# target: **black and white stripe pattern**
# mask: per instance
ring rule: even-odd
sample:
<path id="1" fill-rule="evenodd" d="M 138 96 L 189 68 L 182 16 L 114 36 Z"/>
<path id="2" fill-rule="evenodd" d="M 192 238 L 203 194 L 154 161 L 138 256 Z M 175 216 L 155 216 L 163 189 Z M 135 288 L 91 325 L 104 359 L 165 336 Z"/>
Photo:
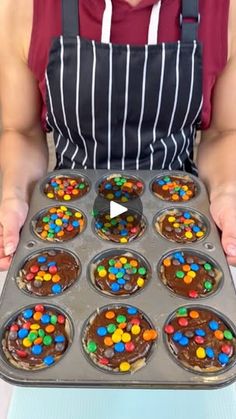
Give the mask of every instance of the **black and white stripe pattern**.
<path id="1" fill-rule="evenodd" d="M 129 169 L 182 169 L 195 170 L 192 160 L 193 144 L 195 133 L 195 126 L 199 123 L 202 104 L 201 47 L 196 41 L 186 43 L 146 45 L 141 47 L 113 45 L 109 43 L 99 43 L 83 39 L 78 37 L 62 37 L 54 40 L 46 76 L 48 116 L 48 122 L 54 132 L 57 156 L 57 167 L 62 168 L 99 168 L 124 170 Z"/>

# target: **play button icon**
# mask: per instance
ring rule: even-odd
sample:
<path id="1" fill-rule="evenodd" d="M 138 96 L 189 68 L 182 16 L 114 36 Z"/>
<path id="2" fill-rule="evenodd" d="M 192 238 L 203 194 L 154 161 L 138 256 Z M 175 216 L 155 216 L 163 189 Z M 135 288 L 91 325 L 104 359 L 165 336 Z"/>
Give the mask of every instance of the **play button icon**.
<path id="1" fill-rule="evenodd" d="M 124 206 L 119 204 L 119 203 L 112 201 L 110 203 L 110 219 L 112 219 L 128 211 L 128 210 L 129 209 Z"/>

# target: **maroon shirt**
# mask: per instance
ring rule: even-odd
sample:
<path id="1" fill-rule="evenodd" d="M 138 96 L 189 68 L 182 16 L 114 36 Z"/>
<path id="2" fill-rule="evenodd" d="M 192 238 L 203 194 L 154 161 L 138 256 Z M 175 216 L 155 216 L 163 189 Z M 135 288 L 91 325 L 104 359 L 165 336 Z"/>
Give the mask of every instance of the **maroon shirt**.
<path id="1" fill-rule="evenodd" d="M 203 87 L 204 99 L 202 117 L 204 130 L 208 127 L 211 121 L 212 95 L 215 82 L 218 76 L 222 71 L 227 61 L 227 45 L 229 0 L 200 0 L 200 10 L 201 18 L 199 34 L 199 38 L 203 45 Z M 42 97 L 42 123 L 45 130 L 46 125 L 45 121 L 46 111 L 45 97 L 46 93 L 45 80 L 45 75 L 52 38 L 62 34 L 61 15 L 61 0 L 34 0 L 34 15 L 31 42 L 29 54 L 29 66 L 38 81 Z M 135 7 L 130 6 L 125 0 L 113 0 L 113 13 L 111 35 L 111 42 L 117 44 L 144 45 L 147 41 L 149 23 L 152 6 L 157 0 L 143 0 Z M 98 41 L 101 41 L 101 32 L 102 18 L 105 5 L 105 0 L 79 0 L 80 37 Z M 162 0 L 158 37 L 158 42 L 174 42 L 180 39 L 179 17 L 181 9 L 181 0 Z"/>

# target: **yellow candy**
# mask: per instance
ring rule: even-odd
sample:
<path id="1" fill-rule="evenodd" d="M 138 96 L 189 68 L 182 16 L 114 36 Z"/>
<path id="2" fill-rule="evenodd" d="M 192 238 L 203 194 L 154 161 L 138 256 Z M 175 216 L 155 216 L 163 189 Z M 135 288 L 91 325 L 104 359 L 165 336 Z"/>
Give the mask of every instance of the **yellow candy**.
<path id="1" fill-rule="evenodd" d="M 124 237 L 123 237 L 121 238 L 120 239 L 120 243 L 127 243 L 128 241 L 128 239 Z"/>
<path id="2" fill-rule="evenodd" d="M 112 337 L 111 337 L 113 342 L 116 343 L 122 342 L 121 341 L 121 335 L 117 333 L 113 333 Z"/>
<path id="3" fill-rule="evenodd" d="M 99 277 L 103 278 L 107 275 L 107 271 L 104 269 L 105 270 L 100 270 L 99 273 Z"/>
<path id="4" fill-rule="evenodd" d="M 186 185 L 182 186 L 182 189 L 185 191 L 189 190 L 188 189 L 188 187 L 189 186 Z"/>
<path id="5" fill-rule="evenodd" d="M 190 278 L 195 278 L 196 277 L 196 273 L 193 271 L 189 271 L 188 274 L 188 276 L 192 277 Z"/>
<path id="6" fill-rule="evenodd" d="M 178 223 L 174 223 L 173 226 L 175 228 L 179 228 L 180 224 Z"/>
<path id="7" fill-rule="evenodd" d="M 197 238 L 198 237 L 201 237 L 205 234 L 201 231 L 200 231 L 196 233 Z"/>
<path id="8" fill-rule="evenodd" d="M 138 277 L 137 284 L 139 287 L 143 287 L 144 283 L 144 279 L 140 277 L 139 279 Z"/>
<path id="9" fill-rule="evenodd" d="M 105 223 L 104 226 L 106 228 L 110 228 L 111 226 L 111 224 L 109 223 Z"/>
<path id="10" fill-rule="evenodd" d="M 75 215 L 76 218 L 82 218 L 82 214 L 80 212 L 76 212 Z"/>
<path id="11" fill-rule="evenodd" d="M 54 194 L 52 193 L 48 193 L 47 196 L 48 198 L 53 199 L 54 198 Z"/>
<path id="12" fill-rule="evenodd" d="M 123 333 L 122 337 L 122 341 L 125 343 L 132 341 L 131 340 L 131 335 L 128 333 Z"/>
<path id="13" fill-rule="evenodd" d="M 197 358 L 202 359 L 204 359 L 206 357 L 206 353 L 204 348 L 203 347 L 199 347 L 198 349 L 197 347 L 196 354 Z"/>
<path id="14" fill-rule="evenodd" d="M 60 209 L 61 211 L 66 212 L 67 211 L 67 207 L 65 206 L 61 206 Z"/>
<path id="15" fill-rule="evenodd" d="M 51 274 L 45 274 L 43 278 L 45 282 L 46 281 L 47 282 L 51 280 L 52 276 Z"/>
<path id="16" fill-rule="evenodd" d="M 114 194 L 110 194 L 112 193 L 106 195 L 106 197 L 107 199 L 112 200 L 114 198 Z"/>
<path id="17" fill-rule="evenodd" d="M 122 257 L 119 259 L 122 264 L 126 264 L 127 263 L 127 259 L 124 257 Z"/>
<path id="18" fill-rule="evenodd" d="M 117 328 L 115 332 L 113 333 L 118 335 L 120 336 L 123 335 L 124 332 L 123 332 L 122 328 Z"/>
<path id="19" fill-rule="evenodd" d="M 191 239 L 193 236 L 192 232 L 188 231 L 185 233 L 186 238 L 187 238 Z"/>
<path id="20" fill-rule="evenodd" d="M 128 362 L 122 362 L 119 367 L 120 371 L 122 372 L 126 372 L 130 370 L 131 366 Z"/>
<path id="21" fill-rule="evenodd" d="M 168 216 L 168 220 L 170 223 L 174 223 L 176 220 L 176 218 L 172 216 L 170 216 L 169 218 Z"/>
<path id="22" fill-rule="evenodd" d="M 38 275 L 34 278 L 37 280 L 43 281 L 43 277 L 42 277 Z"/>
<path id="23" fill-rule="evenodd" d="M 71 196 L 67 194 L 65 195 L 64 196 L 64 200 L 68 201 L 71 200 Z"/>
<path id="24" fill-rule="evenodd" d="M 23 340 L 23 346 L 27 348 L 32 346 L 32 343 L 29 339 L 25 338 Z"/>
<path id="25" fill-rule="evenodd" d="M 127 222 L 133 222 L 134 221 L 134 217 L 132 216 L 128 216 L 127 218 Z"/>
<path id="26" fill-rule="evenodd" d="M 110 215 L 108 213 L 105 217 L 106 220 L 110 220 Z"/>
<path id="27" fill-rule="evenodd" d="M 30 329 L 33 330 L 38 330 L 40 327 L 40 325 L 38 324 L 31 324 Z"/>
<path id="28" fill-rule="evenodd" d="M 56 221 L 55 219 L 55 223 L 57 226 L 61 226 L 63 223 L 61 219 L 57 219 Z"/>
<path id="29" fill-rule="evenodd" d="M 123 203 L 128 201 L 128 198 L 127 198 L 123 196 L 122 198 L 121 196 L 121 202 L 123 202 Z"/>
<path id="30" fill-rule="evenodd" d="M 136 325 L 133 325 L 131 329 L 132 334 L 137 335 L 139 334 L 141 330 L 140 326 Z"/>

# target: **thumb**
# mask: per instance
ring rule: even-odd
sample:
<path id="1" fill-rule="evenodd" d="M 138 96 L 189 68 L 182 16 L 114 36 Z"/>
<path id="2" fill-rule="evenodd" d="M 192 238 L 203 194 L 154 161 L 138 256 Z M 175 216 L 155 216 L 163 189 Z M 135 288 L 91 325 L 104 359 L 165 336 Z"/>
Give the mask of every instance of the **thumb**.
<path id="1" fill-rule="evenodd" d="M 221 230 L 222 228 L 222 244 L 225 251 L 228 256 L 232 257 L 236 257 L 236 222 L 232 222 L 232 218 L 227 216 L 222 221 Z"/>
<path id="2" fill-rule="evenodd" d="M 8 213 L 6 218 L 4 217 L 5 218 L 1 221 L 3 228 L 3 238 L 4 252 L 6 256 L 8 256 L 12 255 L 15 251 L 17 247 L 19 240 L 19 234 L 21 226 L 17 214 L 13 213 Z"/>

